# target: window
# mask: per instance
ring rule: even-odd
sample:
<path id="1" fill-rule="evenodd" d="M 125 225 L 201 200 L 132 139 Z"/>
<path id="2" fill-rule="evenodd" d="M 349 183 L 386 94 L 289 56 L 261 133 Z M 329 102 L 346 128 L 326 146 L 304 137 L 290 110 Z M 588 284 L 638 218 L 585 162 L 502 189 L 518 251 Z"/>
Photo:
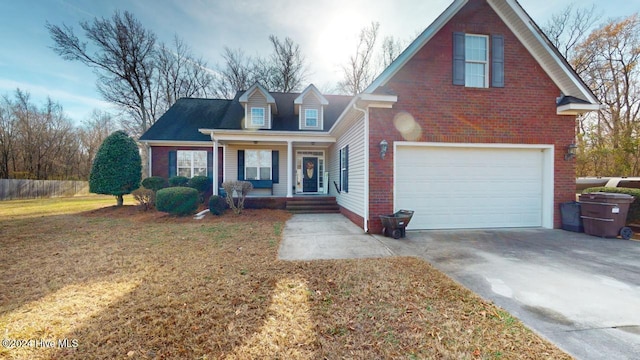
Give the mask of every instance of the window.
<path id="1" fill-rule="evenodd" d="M 316 109 L 305 109 L 305 127 L 318 127 L 318 110 Z"/>
<path id="2" fill-rule="evenodd" d="M 252 107 L 251 110 L 251 126 L 258 127 L 265 126 L 265 110 L 264 108 L 256 107 Z"/>
<path id="3" fill-rule="evenodd" d="M 453 35 L 453 84 L 469 87 L 480 88 L 494 87 L 499 88 L 505 87 L 504 56 L 504 52 L 505 40 L 503 35 L 494 34 L 490 37 L 486 35 L 478 35 L 455 32 Z"/>
<path id="4" fill-rule="evenodd" d="M 245 180 L 271 180 L 272 169 L 272 152 L 269 150 L 245 150 Z"/>
<path id="5" fill-rule="evenodd" d="M 467 34 L 465 37 L 465 86 L 481 88 L 488 87 L 488 37 L 483 35 L 471 35 Z"/>
<path id="6" fill-rule="evenodd" d="M 207 151 L 185 151 L 177 150 L 177 176 L 184 176 L 188 178 L 195 176 L 207 176 Z"/>
<path id="7" fill-rule="evenodd" d="M 339 159 L 340 157 L 340 187 L 342 192 L 348 192 L 348 145 L 340 149 Z"/>

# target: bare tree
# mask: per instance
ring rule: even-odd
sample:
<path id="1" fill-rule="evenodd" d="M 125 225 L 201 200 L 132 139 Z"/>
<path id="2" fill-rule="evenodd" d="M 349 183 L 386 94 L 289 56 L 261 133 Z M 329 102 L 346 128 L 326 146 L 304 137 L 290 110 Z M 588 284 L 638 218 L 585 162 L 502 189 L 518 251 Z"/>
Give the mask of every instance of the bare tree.
<path id="1" fill-rule="evenodd" d="M 219 73 L 217 89 L 217 95 L 221 97 L 229 99 L 234 97 L 236 92 L 248 89 L 255 80 L 252 71 L 252 59 L 246 56 L 242 50 L 240 49 L 233 50 L 228 47 L 225 47 L 222 56 L 224 63 Z"/>
<path id="2" fill-rule="evenodd" d="M 15 164 L 14 160 L 15 154 L 15 135 L 16 121 L 12 110 L 13 106 L 12 102 L 6 95 L 0 98 L 0 178 L 5 179 L 10 177 L 12 170 L 11 164 Z"/>
<path id="3" fill-rule="evenodd" d="M 589 8 L 585 7 L 576 7 L 574 2 L 557 14 L 553 14 L 546 24 L 542 29 L 552 43 L 567 60 L 573 60 L 572 64 L 579 75 L 587 64 L 581 63 L 576 63 L 575 48 L 588 37 L 590 32 L 594 26 L 600 19 L 601 15 L 596 13 L 597 9 L 595 5 Z"/>
<path id="4" fill-rule="evenodd" d="M 383 41 L 382 46 L 381 63 L 383 69 L 386 68 L 398 57 L 405 47 L 401 41 L 397 39 L 392 36 L 386 36 Z"/>
<path id="5" fill-rule="evenodd" d="M 111 18 L 96 18 L 91 22 L 80 22 L 85 37 L 91 42 L 91 48 L 77 37 L 71 27 L 66 25 L 60 26 L 47 23 L 47 28 L 54 42 L 53 50 L 66 60 L 79 61 L 94 69 L 98 75 L 98 90 L 106 100 L 117 105 L 131 115 L 137 136 L 146 131 L 155 120 L 154 105 L 155 100 L 152 95 L 152 83 L 155 70 L 155 51 L 156 37 L 154 33 L 144 28 L 140 22 L 131 13 L 116 11 Z"/>
<path id="6" fill-rule="evenodd" d="M 299 90 L 306 77 L 305 59 L 298 44 L 288 37 L 281 41 L 278 37 L 270 34 L 269 39 L 273 47 L 273 52 L 271 56 L 271 61 L 269 65 L 270 71 L 270 76 L 266 82 L 272 91 L 289 92 Z"/>
<path id="7" fill-rule="evenodd" d="M 379 22 L 372 22 L 369 26 L 362 29 L 359 35 L 359 40 L 355 54 L 350 57 L 348 64 L 342 67 L 343 73 L 343 80 L 338 83 L 338 90 L 353 95 L 357 94 L 364 90 L 373 80 L 377 72 L 377 68 L 373 62 L 374 56 L 375 44 L 378 36 L 379 26 Z"/>
<path id="8" fill-rule="evenodd" d="M 178 99 L 184 97 L 205 97 L 213 95 L 214 89 L 214 77 L 212 71 L 207 68 L 207 64 L 203 59 L 194 57 L 188 45 L 176 35 L 172 43 L 173 47 L 170 47 L 163 43 L 159 47 L 157 54 L 157 80 L 155 84 L 157 93 L 157 99 L 156 104 L 158 107 L 157 113 L 164 113 Z"/>

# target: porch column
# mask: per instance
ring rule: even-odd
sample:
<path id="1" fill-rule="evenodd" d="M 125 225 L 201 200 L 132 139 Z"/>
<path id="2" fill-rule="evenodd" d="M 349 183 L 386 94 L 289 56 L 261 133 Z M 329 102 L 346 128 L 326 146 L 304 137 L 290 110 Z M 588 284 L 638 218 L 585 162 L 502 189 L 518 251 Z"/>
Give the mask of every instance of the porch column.
<path id="1" fill-rule="evenodd" d="M 215 140 L 212 135 L 213 145 L 213 158 L 212 171 L 213 179 L 212 190 L 213 190 L 212 194 L 214 195 L 218 195 L 218 183 L 217 185 L 218 179 L 218 144 L 216 140 Z"/>
<path id="2" fill-rule="evenodd" d="M 287 141 L 287 193 L 286 197 L 290 198 L 293 197 L 293 190 L 292 192 L 293 184 L 293 158 L 292 141 Z"/>

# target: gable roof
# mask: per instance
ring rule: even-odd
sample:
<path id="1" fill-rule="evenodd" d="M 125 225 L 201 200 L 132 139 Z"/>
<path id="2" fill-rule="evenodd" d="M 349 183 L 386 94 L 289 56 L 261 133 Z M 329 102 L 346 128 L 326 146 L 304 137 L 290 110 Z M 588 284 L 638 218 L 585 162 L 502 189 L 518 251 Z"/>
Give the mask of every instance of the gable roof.
<path id="1" fill-rule="evenodd" d="M 313 84 L 310 84 L 294 101 L 295 106 L 296 105 L 301 105 L 304 103 L 304 99 L 307 94 L 311 92 L 311 93 L 316 94 L 315 95 L 322 105 L 328 105 L 328 101 Z"/>
<path id="2" fill-rule="evenodd" d="M 583 100 L 588 106 L 584 105 L 586 111 L 594 110 L 594 106 L 598 106 L 599 102 L 593 93 L 580 78 L 575 71 L 548 39 L 522 7 L 517 0 L 486 0 L 487 2 L 531 54 L 560 89 L 563 95 Z M 407 47 L 362 93 L 376 93 L 379 88 L 384 87 L 391 78 L 427 43 L 467 4 L 470 0 L 456 0 Z"/>
<path id="3" fill-rule="evenodd" d="M 180 98 L 138 139 L 142 141 L 210 141 L 210 137 L 199 132 L 199 128 L 206 128 L 217 127 L 223 118 L 232 100 L 215 99 Z"/>
<path id="4" fill-rule="evenodd" d="M 232 100 L 218 99 L 181 98 L 168 110 L 138 139 L 143 142 L 166 141 L 182 141 L 211 142 L 210 136 L 199 131 L 201 129 L 242 130 L 242 124 L 245 114 L 244 107 L 240 100 L 247 91 L 239 91 Z M 347 106 L 353 97 L 341 95 L 324 95 L 323 97 L 328 103 L 324 108 L 323 130 L 299 130 L 299 117 L 294 110 L 295 106 L 294 100 L 302 95 L 299 93 L 268 93 L 278 111 L 273 116 L 271 129 L 252 130 L 254 134 L 275 131 L 323 132 L 331 128 Z"/>

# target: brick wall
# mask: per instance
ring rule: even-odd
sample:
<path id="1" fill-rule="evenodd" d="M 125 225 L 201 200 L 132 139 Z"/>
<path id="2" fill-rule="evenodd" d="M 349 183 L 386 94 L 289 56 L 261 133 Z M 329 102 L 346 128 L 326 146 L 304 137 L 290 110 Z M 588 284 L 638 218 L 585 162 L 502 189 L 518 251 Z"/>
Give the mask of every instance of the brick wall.
<path id="1" fill-rule="evenodd" d="M 392 109 L 370 109 L 370 232 L 377 232 L 382 228 L 377 215 L 393 213 L 393 142 L 405 140 L 431 142 L 555 144 L 554 228 L 560 227 L 559 203 L 575 199 L 575 174 L 574 161 L 564 161 L 565 147 L 574 141 L 575 117 L 556 115 L 556 98 L 561 95 L 559 89 L 486 2 L 481 0 L 472 0 L 457 14 L 385 85 L 398 96 L 398 101 Z M 505 87 L 480 89 L 452 85 L 452 44 L 453 32 L 460 32 L 489 35 L 494 34 L 504 35 L 505 45 Z M 418 130 L 403 134 L 395 128 L 393 118 L 404 111 L 414 119 Z M 378 145 L 383 138 L 390 142 L 386 159 L 380 160 Z"/>
<path id="2" fill-rule="evenodd" d="M 167 179 L 170 177 L 168 173 L 168 154 L 170 151 L 185 150 L 205 150 L 209 152 L 212 151 L 211 147 L 179 146 L 152 146 L 152 176 L 160 176 Z M 218 146 L 218 182 L 221 183 L 223 178 L 223 148 Z M 175 174 L 171 174 L 171 176 L 175 176 Z"/>

